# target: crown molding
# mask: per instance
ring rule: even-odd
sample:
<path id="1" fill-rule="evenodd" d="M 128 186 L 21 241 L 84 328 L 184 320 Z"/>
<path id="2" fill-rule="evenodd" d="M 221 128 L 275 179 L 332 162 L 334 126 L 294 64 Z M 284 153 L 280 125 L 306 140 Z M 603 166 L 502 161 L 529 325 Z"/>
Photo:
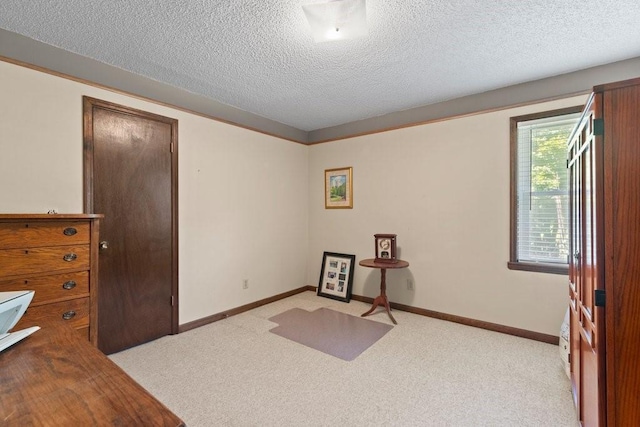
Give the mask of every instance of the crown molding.
<path id="1" fill-rule="evenodd" d="M 640 76 L 640 57 L 625 60 L 459 98 L 451 100 L 307 132 L 175 87 L 32 39 L 0 28 L 0 60 L 134 97 L 297 143 L 315 144 L 382 132 L 476 114 L 553 100 L 591 92 L 592 88 L 597 85 L 634 78 Z"/>

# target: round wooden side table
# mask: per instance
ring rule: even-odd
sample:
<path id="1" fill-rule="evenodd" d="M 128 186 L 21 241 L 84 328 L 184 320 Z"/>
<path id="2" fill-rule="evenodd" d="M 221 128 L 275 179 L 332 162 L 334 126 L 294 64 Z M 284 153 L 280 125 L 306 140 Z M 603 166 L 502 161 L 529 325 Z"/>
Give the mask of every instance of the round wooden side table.
<path id="1" fill-rule="evenodd" d="M 386 294 L 386 269 L 394 269 L 405 268 L 409 266 L 409 262 L 402 260 L 398 260 L 394 263 L 388 262 L 376 262 L 375 259 L 366 259 L 359 262 L 359 265 L 366 267 L 380 269 L 381 274 L 380 295 L 376 297 L 370 310 L 362 314 L 361 317 L 369 316 L 381 304 L 385 309 L 393 323 L 397 325 L 396 321 L 392 315 L 388 298 Z"/>

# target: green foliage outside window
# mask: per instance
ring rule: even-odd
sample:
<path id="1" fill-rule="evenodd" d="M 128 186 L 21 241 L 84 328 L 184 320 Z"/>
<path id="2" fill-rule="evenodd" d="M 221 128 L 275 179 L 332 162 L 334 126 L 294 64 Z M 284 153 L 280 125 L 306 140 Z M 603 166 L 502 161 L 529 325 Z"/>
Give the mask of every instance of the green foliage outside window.
<path id="1" fill-rule="evenodd" d="M 573 127 L 573 123 L 539 127 L 531 132 L 531 193 L 530 208 L 535 214 L 530 216 L 530 223 L 529 256 L 537 260 L 561 262 L 566 262 L 568 251 L 568 175 L 566 167 L 566 148 L 567 140 Z"/>

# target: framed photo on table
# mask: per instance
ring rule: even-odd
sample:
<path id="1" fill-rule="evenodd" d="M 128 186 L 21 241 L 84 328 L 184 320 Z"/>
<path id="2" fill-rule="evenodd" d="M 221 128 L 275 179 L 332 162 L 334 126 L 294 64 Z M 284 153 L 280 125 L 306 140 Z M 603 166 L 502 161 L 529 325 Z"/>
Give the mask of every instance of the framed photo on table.
<path id="1" fill-rule="evenodd" d="M 324 252 L 323 256 L 321 272 L 317 291 L 317 295 L 349 303 L 351 298 L 353 279 L 353 275 L 355 267 L 355 255 L 342 254 L 330 252 Z"/>
<path id="2" fill-rule="evenodd" d="M 331 169 L 325 170 L 325 209 L 353 209 L 352 167 L 345 167 L 343 168 Z"/>

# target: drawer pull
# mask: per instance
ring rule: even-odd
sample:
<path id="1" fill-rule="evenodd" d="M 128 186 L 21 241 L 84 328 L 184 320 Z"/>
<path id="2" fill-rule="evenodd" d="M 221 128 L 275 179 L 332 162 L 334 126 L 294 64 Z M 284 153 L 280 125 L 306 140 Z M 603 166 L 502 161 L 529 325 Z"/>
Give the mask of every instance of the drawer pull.
<path id="1" fill-rule="evenodd" d="M 76 287 L 76 282 L 72 280 L 66 282 L 62 285 L 63 289 L 68 290 L 70 290 Z"/>
<path id="2" fill-rule="evenodd" d="M 75 253 L 70 253 L 65 255 L 64 254 L 63 260 L 67 262 L 71 262 L 75 260 L 76 260 L 77 256 Z"/>
<path id="3" fill-rule="evenodd" d="M 62 314 L 62 318 L 65 320 L 69 320 L 75 317 L 76 313 L 75 311 L 71 310 Z"/>
<path id="4" fill-rule="evenodd" d="M 72 236 L 76 234 L 77 234 L 77 229 L 72 227 L 69 227 L 64 229 L 63 234 L 67 236 Z"/>

